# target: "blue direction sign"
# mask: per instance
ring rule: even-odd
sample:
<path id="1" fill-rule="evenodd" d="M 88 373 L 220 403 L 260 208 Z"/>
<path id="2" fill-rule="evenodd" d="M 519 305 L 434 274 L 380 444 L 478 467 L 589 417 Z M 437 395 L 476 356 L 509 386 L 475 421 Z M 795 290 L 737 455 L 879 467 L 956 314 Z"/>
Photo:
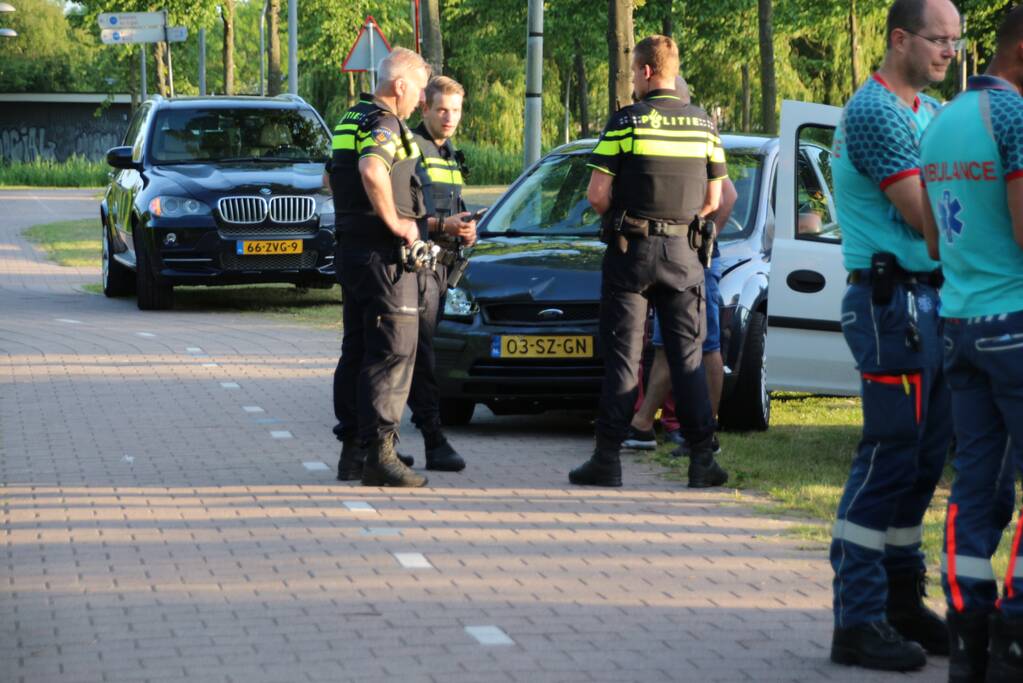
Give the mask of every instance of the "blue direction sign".
<path id="1" fill-rule="evenodd" d="M 103 13 L 99 15 L 98 22 L 101 29 L 127 29 L 150 28 L 163 28 L 166 24 L 166 13 L 162 12 L 135 12 L 113 13 Z"/>

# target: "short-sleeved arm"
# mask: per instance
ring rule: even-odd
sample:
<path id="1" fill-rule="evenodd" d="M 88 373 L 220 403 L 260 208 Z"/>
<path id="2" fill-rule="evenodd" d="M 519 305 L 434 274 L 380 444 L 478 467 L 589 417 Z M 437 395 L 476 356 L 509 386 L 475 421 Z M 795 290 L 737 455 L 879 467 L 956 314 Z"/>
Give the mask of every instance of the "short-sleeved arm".
<path id="1" fill-rule="evenodd" d="M 893 107 L 883 104 L 874 111 L 869 111 L 861 106 L 847 110 L 843 123 L 846 152 L 850 161 L 858 171 L 868 177 L 883 190 L 901 179 L 919 174 L 919 151 L 909 122 Z"/>
<path id="2" fill-rule="evenodd" d="M 1014 93 L 991 91 L 990 101 L 992 129 L 999 151 L 1000 159 L 1006 182 L 1023 176 L 1023 99 Z"/>
<path id="3" fill-rule="evenodd" d="M 620 168 L 624 155 L 632 153 L 633 129 L 630 116 L 622 112 L 618 112 L 608 123 L 591 155 L 588 166 L 594 169 L 613 176 L 617 174 Z"/>
<path id="4" fill-rule="evenodd" d="M 708 151 L 707 174 L 709 180 L 721 180 L 728 176 L 725 153 L 721 140 L 716 127 L 712 126 L 708 134 Z"/>
<path id="5" fill-rule="evenodd" d="M 356 150 L 360 158 L 373 156 L 381 159 L 389 169 L 397 156 L 398 148 L 402 146 L 400 123 L 392 116 L 379 116 L 372 119 L 357 131 Z"/>

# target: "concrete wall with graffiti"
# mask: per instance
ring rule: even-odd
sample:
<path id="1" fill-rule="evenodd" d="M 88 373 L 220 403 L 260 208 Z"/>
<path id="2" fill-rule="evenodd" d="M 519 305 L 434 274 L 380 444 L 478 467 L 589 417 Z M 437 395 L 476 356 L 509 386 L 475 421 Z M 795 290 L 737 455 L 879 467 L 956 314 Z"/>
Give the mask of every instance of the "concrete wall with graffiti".
<path id="1" fill-rule="evenodd" d="M 93 160 L 103 160 L 108 149 L 121 143 L 130 115 L 130 104 L 114 103 L 103 108 L 99 102 L 47 102 L 31 101 L 13 102 L 6 98 L 0 105 L 0 163 L 28 162 L 38 159 L 62 161 L 75 154 Z"/>

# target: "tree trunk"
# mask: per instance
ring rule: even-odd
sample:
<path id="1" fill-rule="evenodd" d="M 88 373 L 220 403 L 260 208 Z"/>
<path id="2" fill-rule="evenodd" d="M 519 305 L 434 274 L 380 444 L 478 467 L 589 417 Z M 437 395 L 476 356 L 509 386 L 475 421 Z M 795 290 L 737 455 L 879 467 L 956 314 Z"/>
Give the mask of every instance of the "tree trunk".
<path id="1" fill-rule="evenodd" d="M 742 131 L 749 132 L 751 125 L 751 95 L 750 70 L 748 64 L 743 64 L 741 69 L 742 79 L 742 122 L 741 120 Z"/>
<path id="2" fill-rule="evenodd" d="M 672 16 L 673 0 L 663 0 L 662 29 L 660 34 L 670 37 L 674 39 L 673 32 L 673 18 Z"/>
<path id="3" fill-rule="evenodd" d="M 567 144 L 570 140 L 571 118 L 570 114 L 571 108 L 571 78 L 572 70 L 570 64 L 566 64 L 560 71 L 562 77 L 564 82 L 563 142 Z"/>
<path id="4" fill-rule="evenodd" d="M 268 96 L 276 96 L 282 92 L 281 54 L 280 41 L 280 16 L 281 0 L 269 0 L 267 16 L 267 31 L 269 39 L 268 76 Z"/>
<path id="5" fill-rule="evenodd" d="M 856 0 L 850 0 L 849 13 L 850 49 L 850 73 L 852 82 L 851 87 L 851 92 L 854 93 L 860 84 L 860 79 L 858 65 L 859 52 L 858 29 L 858 24 L 856 14 Z"/>
<path id="6" fill-rule="evenodd" d="M 154 57 L 156 72 L 156 79 L 157 91 L 162 97 L 170 97 L 170 92 L 167 63 L 167 44 L 164 42 L 157 42 L 153 44 L 154 46 Z"/>
<path id="7" fill-rule="evenodd" d="M 423 0 L 420 5 L 421 13 L 422 46 L 423 58 L 430 64 L 435 75 L 442 75 L 443 65 L 443 51 L 439 4 L 439 0 Z"/>
<path id="8" fill-rule="evenodd" d="M 575 46 L 575 66 L 577 89 L 578 87 L 577 102 L 579 120 L 581 127 L 581 136 L 585 138 L 590 136 L 588 104 L 588 85 L 586 72 L 581 43 L 579 39 L 576 39 Z"/>
<path id="9" fill-rule="evenodd" d="M 775 70 L 773 46 L 772 0 L 758 0 L 760 62 L 761 66 L 761 90 L 762 96 L 761 119 L 761 127 L 764 133 L 771 135 L 775 134 L 777 129 L 776 110 L 777 88 Z"/>
<path id="10" fill-rule="evenodd" d="M 631 61 L 634 44 L 633 9 L 633 0 L 609 0 L 608 23 L 609 71 L 609 116 L 622 107 L 631 103 L 633 90 L 631 70 Z"/>
<path id="11" fill-rule="evenodd" d="M 234 76 L 235 72 L 234 57 L 235 0 L 223 0 L 221 7 L 221 16 L 224 27 L 223 42 L 224 90 L 224 95 L 234 95 Z"/>

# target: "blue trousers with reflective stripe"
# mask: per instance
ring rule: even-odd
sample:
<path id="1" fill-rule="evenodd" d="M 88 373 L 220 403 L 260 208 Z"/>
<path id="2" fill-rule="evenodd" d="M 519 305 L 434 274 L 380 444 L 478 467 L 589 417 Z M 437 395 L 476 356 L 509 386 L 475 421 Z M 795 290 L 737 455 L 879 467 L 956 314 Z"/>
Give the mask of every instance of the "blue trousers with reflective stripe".
<path id="1" fill-rule="evenodd" d="M 937 314 L 938 295 L 935 289 L 924 285 L 896 285 L 891 302 L 883 306 L 872 304 L 870 284 L 850 284 L 841 304 L 843 334 L 861 373 L 863 430 L 837 513 L 830 553 L 834 573 L 834 610 L 836 626 L 845 627 L 884 618 L 889 574 L 918 572 L 924 568 L 924 557 L 920 550 L 923 518 L 941 473 L 951 438 L 949 395 L 942 374 L 940 320 Z"/>
<path id="2" fill-rule="evenodd" d="M 1023 311 L 1003 316 L 946 321 L 944 359 L 946 376 L 951 390 L 953 418 L 956 436 L 955 477 L 952 487 L 946 521 L 942 580 L 949 608 L 960 611 L 992 610 L 998 597 L 996 580 L 990 561 L 1012 516 L 1015 478 L 1023 469 Z M 1017 576 L 1005 578 L 1013 590 L 1001 601 L 1001 608 L 1008 618 L 1023 618 L 1023 558 L 1009 566 Z M 1023 553 L 1023 548 L 1017 547 L 1014 554 Z"/>

